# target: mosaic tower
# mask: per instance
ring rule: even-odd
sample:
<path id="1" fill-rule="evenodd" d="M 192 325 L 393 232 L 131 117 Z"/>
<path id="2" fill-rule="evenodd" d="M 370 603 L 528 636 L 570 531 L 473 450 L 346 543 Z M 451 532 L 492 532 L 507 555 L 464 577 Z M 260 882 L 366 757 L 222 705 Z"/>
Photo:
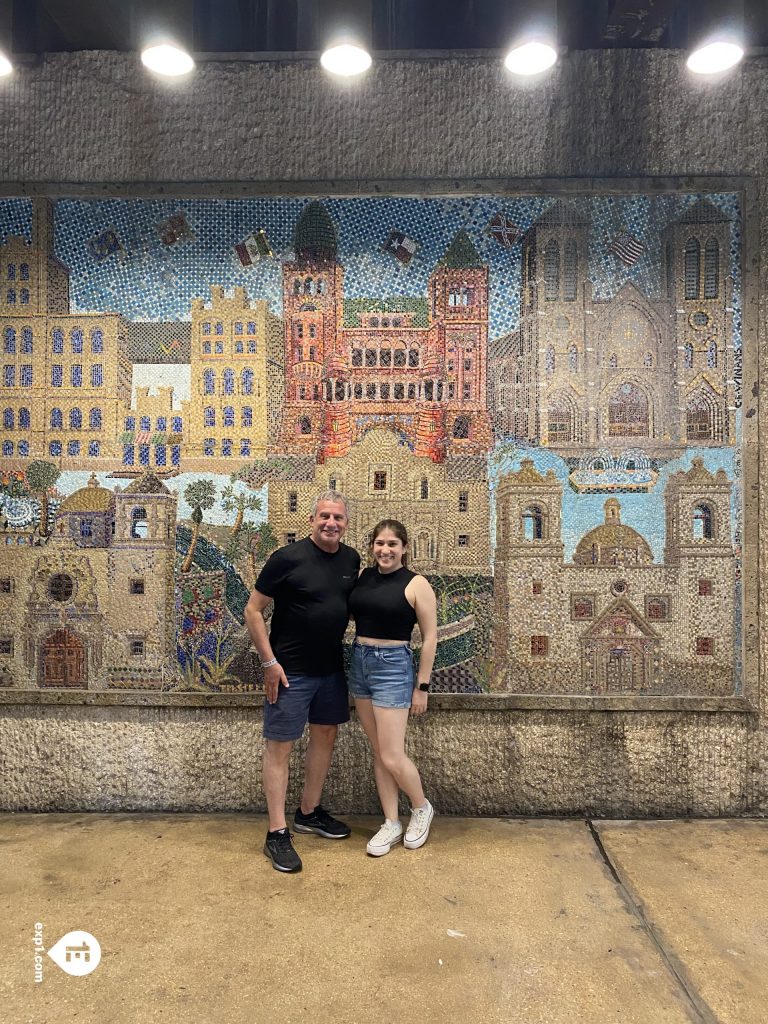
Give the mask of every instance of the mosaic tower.
<path id="1" fill-rule="evenodd" d="M 489 451 L 492 433 L 486 402 L 488 314 L 488 272 L 465 232 L 459 232 L 430 277 L 426 305 L 421 311 L 412 308 L 413 301 L 373 300 L 369 309 L 344 305 L 344 268 L 337 259 L 336 229 L 323 205 L 315 201 L 307 206 L 297 222 L 294 241 L 295 259 L 283 266 L 283 295 L 285 318 L 286 399 L 282 419 L 281 444 L 283 451 L 316 455 L 319 461 L 345 454 L 373 428 L 392 429 L 413 452 L 439 462 L 452 455 L 479 455 Z"/>

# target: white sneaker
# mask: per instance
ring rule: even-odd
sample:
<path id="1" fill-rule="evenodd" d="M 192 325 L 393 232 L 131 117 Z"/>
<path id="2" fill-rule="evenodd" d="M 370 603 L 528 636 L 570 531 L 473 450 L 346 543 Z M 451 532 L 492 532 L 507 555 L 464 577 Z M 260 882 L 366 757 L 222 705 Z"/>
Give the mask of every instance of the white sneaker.
<path id="1" fill-rule="evenodd" d="M 402 841 L 403 835 L 403 830 L 402 825 L 399 821 L 393 822 L 386 821 L 367 844 L 367 853 L 372 856 L 382 856 L 390 852 L 392 846 Z"/>
<path id="2" fill-rule="evenodd" d="M 428 800 L 425 807 L 413 810 L 404 840 L 404 846 L 409 849 L 418 849 L 426 843 L 434 815 L 434 809 Z"/>

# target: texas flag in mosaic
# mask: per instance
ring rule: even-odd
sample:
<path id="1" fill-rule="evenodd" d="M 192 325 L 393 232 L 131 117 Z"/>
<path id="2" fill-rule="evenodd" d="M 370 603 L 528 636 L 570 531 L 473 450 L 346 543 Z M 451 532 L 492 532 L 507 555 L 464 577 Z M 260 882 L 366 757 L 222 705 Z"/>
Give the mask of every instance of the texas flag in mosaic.
<path id="1" fill-rule="evenodd" d="M 383 246 L 383 251 L 392 255 L 398 260 L 405 265 L 409 264 L 419 247 L 419 243 L 401 231 L 393 230 L 389 235 Z"/>
<path id="2" fill-rule="evenodd" d="M 628 266 L 633 266 L 639 259 L 645 250 L 644 244 L 626 230 L 619 233 L 614 237 L 609 246 L 609 250 L 622 262 Z"/>

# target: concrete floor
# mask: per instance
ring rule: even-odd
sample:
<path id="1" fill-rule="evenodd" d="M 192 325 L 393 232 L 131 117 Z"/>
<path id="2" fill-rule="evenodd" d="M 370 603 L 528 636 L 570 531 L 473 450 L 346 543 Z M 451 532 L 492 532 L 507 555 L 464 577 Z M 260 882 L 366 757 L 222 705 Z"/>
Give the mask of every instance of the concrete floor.
<path id="1" fill-rule="evenodd" d="M 365 843 L 379 823 L 370 818 L 349 818 L 354 835 L 341 843 L 298 835 L 305 871 L 292 877 L 275 872 L 261 852 L 265 819 L 249 815 L 0 815 L 0 1018 L 4 1024 L 198 1024 L 252 1024 L 287 1020 L 337 1024 L 463 1022 L 474 1024 L 658 1024 L 766 1024 L 768 1014 L 768 823 L 760 821 L 605 822 L 437 818 L 429 843 L 420 852 L 398 848 L 380 860 L 365 856 Z M 44 955 L 43 981 L 34 983 L 34 923 L 43 923 L 43 947 L 48 949 L 65 933 L 81 928 L 101 942 L 102 962 L 90 976 L 70 977 Z"/>

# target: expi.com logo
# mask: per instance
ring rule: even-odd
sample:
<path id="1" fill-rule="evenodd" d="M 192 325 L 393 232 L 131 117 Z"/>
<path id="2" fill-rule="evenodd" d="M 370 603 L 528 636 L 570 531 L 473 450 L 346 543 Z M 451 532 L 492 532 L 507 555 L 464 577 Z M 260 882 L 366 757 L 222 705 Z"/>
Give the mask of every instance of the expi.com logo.
<path id="1" fill-rule="evenodd" d="M 101 960 L 101 948 L 97 939 L 90 933 L 80 930 L 75 930 L 64 935 L 47 951 L 47 955 L 65 972 L 73 976 L 85 976 L 95 970 Z M 37 984 L 43 981 L 44 952 L 43 924 L 38 922 L 34 926 L 34 979 Z"/>

